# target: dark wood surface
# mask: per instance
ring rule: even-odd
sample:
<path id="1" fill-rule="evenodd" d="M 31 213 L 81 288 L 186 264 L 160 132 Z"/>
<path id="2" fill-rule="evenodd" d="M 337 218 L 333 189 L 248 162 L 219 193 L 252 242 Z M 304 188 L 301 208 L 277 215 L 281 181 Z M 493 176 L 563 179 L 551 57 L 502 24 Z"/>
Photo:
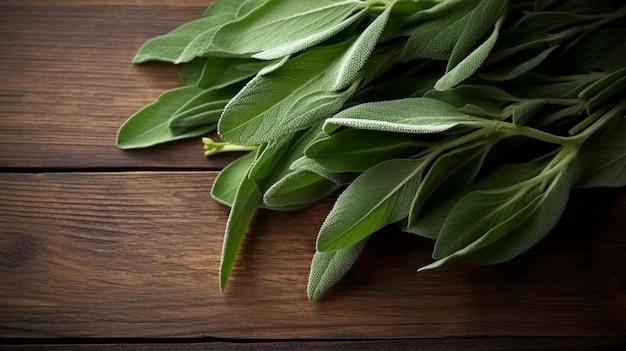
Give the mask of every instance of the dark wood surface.
<path id="1" fill-rule="evenodd" d="M 288 213 L 258 212 L 225 294 L 218 293 L 217 272 L 227 209 L 210 199 L 210 187 L 218 172 L 234 155 L 204 159 L 199 140 L 193 139 L 142 151 L 123 152 L 113 145 L 118 126 L 134 111 L 156 98 L 163 90 L 177 86 L 177 68 L 164 64 L 133 65 L 130 61 L 142 42 L 199 16 L 209 2 L 198 0 L 20 1 L 0 0 L 0 337 L 14 348 L 39 347 L 108 349 L 143 348 L 176 349 L 433 349 L 437 350 L 522 349 L 612 349 L 625 344 L 626 331 L 626 189 L 602 189 L 574 192 L 562 221 L 550 236 L 529 252 L 508 263 L 492 267 L 458 264 L 435 271 L 416 274 L 416 268 L 430 261 L 431 241 L 389 230 L 376 234 L 351 272 L 319 303 L 306 300 L 306 281 L 317 231 L 332 203 L 331 198 L 306 210 Z"/>

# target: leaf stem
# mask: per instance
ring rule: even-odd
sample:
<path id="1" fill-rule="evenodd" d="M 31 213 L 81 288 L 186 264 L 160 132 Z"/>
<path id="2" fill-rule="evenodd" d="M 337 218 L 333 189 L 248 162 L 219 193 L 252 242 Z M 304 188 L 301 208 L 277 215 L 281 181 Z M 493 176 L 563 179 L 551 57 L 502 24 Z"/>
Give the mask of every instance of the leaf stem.
<path id="1" fill-rule="evenodd" d="M 217 142 L 207 137 L 203 137 L 202 141 L 204 145 L 204 156 L 206 157 L 225 152 L 250 151 L 256 150 L 259 146 L 244 146 L 240 145 L 232 144 L 228 142 Z"/>
<path id="2" fill-rule="evenodd" d="M 608 122 L 626 111 L 626 101 L 624 101 L 610 108 L 609 106 L 605 105 L 601 108 L 570 129 L 568 134 L 575 136 L 576 139 L 585 140 L 591 135 L 604 126 Z"/>

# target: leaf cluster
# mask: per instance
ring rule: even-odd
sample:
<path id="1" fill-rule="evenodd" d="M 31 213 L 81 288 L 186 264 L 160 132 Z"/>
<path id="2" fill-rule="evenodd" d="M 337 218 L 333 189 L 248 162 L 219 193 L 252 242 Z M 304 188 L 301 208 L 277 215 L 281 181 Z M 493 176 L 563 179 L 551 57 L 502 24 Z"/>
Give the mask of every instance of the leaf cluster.
<path id="1" fill-rule="evenodd" d="M 603 1 L 599 7 L 585 1 L 429 0 L 216 0 L 200 18 L 145 43 L 133 62 L 158 60 L 185 65 L 180 72 L 181 87 L 166 92 L 127 120 L 120 128 L 117 143 L 121 149 L 139 148 L 216 131 L 224 142 L 203 138 L 206 156 L 223 151 L 244 151 L 243 155 L 224 168 L 213 184 L 212 198 L 231 208 L 226 228 L 220 272 L 220 289 L 225 288 L 250 221 L 257 209 L 293 210 L 305 207 L 331 195 L 337 198 L 319 231 L 309 279 L 308 298 L 319 299 L 350 269 L 371 235 L 388 226 L 434 240 L 433 262 L 419 270 L 432 269 L 457 260 L 491 265 L 507 261 L 531 248 L 551 231 L 565 209 L 570 190 L 589 187 L 622 187 L 626 185 L 626 8 L 618 1 Z"/>

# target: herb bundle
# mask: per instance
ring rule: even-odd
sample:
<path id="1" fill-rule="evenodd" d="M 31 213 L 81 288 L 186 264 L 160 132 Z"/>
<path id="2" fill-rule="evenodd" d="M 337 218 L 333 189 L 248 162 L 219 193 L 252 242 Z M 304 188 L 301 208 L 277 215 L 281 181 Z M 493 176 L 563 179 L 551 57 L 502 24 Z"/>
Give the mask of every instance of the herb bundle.
<path id="1" fill-rule="evenodd" d="M 135 64 L 155 59 L 185 65 L 180 72 L 181 87 L 168 91 L 129 118 L 120 128 L 116 144 L 123 149 L 140 148 L 184 138 L 203 136 L 215 129 L 223 142 L 203 138 L 206 156 L 225 151 L 243 151 L 243 155 L 224 168 L 214 182 L 211 194 L 216 201 L 231 208 L 226 227 L 220 271 L 220 289 L 224 290 L 251 218 L 257 209 L 295 210 L 340 193 L 319 231 L 308 284 L 308 298 L 317 300 L 351 268 L 371 234 L 389 225 L 434 240 L 433 262 L 419 270 L 431 269 L 460 260 L 486 264 L 504 263 L 529 249 L 550 232 L 563 213 L 571 188 L 626 186 L 626 8 L 620 1 L 550 0 L 520 1 L 492 0 L 216 0 L 198 19 L 145 43 L 134 59 Z"/>

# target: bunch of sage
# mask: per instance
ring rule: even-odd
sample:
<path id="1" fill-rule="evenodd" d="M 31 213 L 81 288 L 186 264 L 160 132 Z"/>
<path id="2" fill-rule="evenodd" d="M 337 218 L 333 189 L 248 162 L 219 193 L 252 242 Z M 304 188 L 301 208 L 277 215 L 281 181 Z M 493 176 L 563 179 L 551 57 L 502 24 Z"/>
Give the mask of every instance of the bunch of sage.
<path id="1" fill-rule="evenodd" d="M 486 264 L 504 263 L 529 249 L 550 232 L 563 213 L 571 188 L 626 186 L 626 8 L 620 1 L 548 0 L 522 1 L 490 0 L 217 0 L 197 19 L 145 43 L 134 58 L 135 64 L 155 59 L 185 65 L 180 72 L 181 87 L 168 91 L 129 118 L 119 131 L 116 144 L 122 149 L 139 148 L 184 138 L 202 136 L 216 129 L 221 141 L 203 138 L 206 156 L 225 151 L 242 151 L 242 155 L 221 171 L 210 192 L 216 201 L 230 207 L 224 240 L 220 270 L 220 290 L 226 287 L 237 253 L 256 209 L 296 210 L 339 193 L 319 232 L 308 283 L 308 298 L 318 299 L 351 268 L 371 234 L 389 225 L 434 240 L 433 262 L 419 270 L 430 269 L 460 260 Z"/>

